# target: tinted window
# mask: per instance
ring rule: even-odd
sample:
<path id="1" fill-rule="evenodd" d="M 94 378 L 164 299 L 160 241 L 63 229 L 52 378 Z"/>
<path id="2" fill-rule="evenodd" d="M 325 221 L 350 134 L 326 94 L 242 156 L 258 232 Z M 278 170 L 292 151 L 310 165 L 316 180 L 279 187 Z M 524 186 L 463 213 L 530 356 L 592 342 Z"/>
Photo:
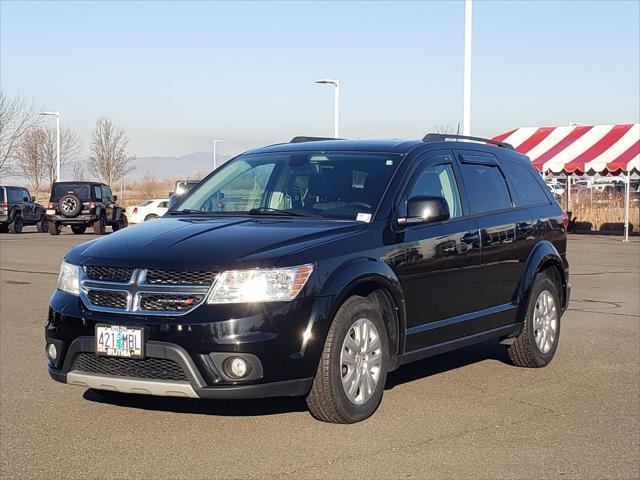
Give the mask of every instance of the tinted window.
<path id="1" fill-rule="evenodd" d="M 30 197 L 29 192 L 25 189 L 21 189 L 20 192 L 22 199 L 25 202 L 30 202 Z"/>
<path id="2" fill-rule="evenodd" d="M 73 193 L 78 196 L 82 200 L 90 200 L 90 186 L 85 184 L 55 184 L 52 193 L 52 200 L 57 200 L 64 195 L 68 193 Z"/>
<path id="3" fill-rule="evenodd" d="M 0 202 L 4 202 L 5 200 L 5 196 L 4 189 L 2 188 L 0 188 Z"/>
<path id="4" fill-rule="evenodd" d="M 103 197 L 105 200 L 110 201 L 112 198 L 112 194 L 110 188 L 103 186 L 102 187 L 102 193 Z"/>
<path id="5" fill-rule="evenodd" d="M 102 191 L 100 186 L 94 186 L 95 197 L 97 200 L 101 200 L 102 198 Z"/>
<path id="6" fill-rule="evenodd" d="M 498 167 L 475 164 L 462 164 L 462 174 L 469 201 L 471 213 L 481 213 L 504 209 L 512 207 L 510 196 L 505 180 Z"/>
<path id="7" fill-rule="evenodd" d="M 11 189 L 7 189 L 8 197 L 8 202 L 11 203 L 19 203 L 22 201 L 20 192 L 19 190 L 14 188 L 9 188 Z"/>
<path id="8" fill-rule="evenodd" d="M 462 215 L 461 203 L 458 188 L 452 168 L 450 164 L 444 164 L 430 167 L 422 171 L 409 191 L 408 198 L 415 196 L 435 196 L 444 198 L 448 203 L 451 219 Z"/>
<path id="9" fill-rule="evenodd" d="M 516 193 L 517 197 L 515 200 L 516 206 L 524 206 L 544 204 L 549 203 L 549 201 L 541 186 L 534 176 L 538 174 L 525 165 L 518 164 L 513 162 L 503 162 L 503 167 L 508 178 Z"/>

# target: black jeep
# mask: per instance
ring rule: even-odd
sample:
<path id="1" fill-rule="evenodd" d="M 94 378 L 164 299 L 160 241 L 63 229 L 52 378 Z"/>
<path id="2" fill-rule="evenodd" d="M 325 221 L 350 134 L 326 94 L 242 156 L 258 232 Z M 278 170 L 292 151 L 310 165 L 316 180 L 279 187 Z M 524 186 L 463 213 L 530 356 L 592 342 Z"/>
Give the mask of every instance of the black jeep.
<path id="1" fill-rule="evenodd" d="M 51 235 L 58 235 L 63 225 L 70 225 L 74 234 L 83 234 L 91 225 L 95 233 L 101 235 L 105 233 L 106 226 L 110 225 L 114 232 L 127 226 L 127 220 L 124 207 L 117 204 L 117 196 L 113 195 L 109 186 L 98 182 L 57 182 L 53 184 L 49 203 L 46 213 L 49 221 L 48 230 Z"/>
<path id="2" fill-rule="evenodd" d="M 47 232 L 47 218 L 45 214 L 43 206 L 35 202 L 35 197 L 30 195 L 29 191 L 25 188 L 21 187 L 7 186 L 0 186 L 0 232 L 21 233 L 22 229 L 24 225 L 36 225 L 38 232 Z"/>

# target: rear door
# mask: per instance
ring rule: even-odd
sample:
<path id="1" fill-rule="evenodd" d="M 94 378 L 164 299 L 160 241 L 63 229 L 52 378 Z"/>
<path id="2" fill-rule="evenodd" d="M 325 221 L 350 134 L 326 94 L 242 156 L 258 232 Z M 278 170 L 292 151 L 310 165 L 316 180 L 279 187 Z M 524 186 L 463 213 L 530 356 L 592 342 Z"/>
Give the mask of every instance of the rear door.
<path id="1" fill-rule="evenodd" d="M 406 352 L 445 342 L 462 336 L 459 323 L 467 313 L 474 311 L 477 300 L 475 293 L 479 281 L 480 253 L 478 227 L 476 221 L 465 217 L 459 186 L 459 174 L 451 153 L 431 152 L 417 161 L 417 166 L 410 175 L 398 206 L 399 216 L 403 216 L 403 211 L 409 198 L 418 195 L 440 196 L 447 200 L 451 216 L 449 220 L 435 223 L 396 227 L 403 240 L 399 250 L 392 255 L 389 262 L 401 282 L 405 296 L 407 311 L 407 329 Z"/>
<path id="2" fill-rule="evenodd" d="M 526 207 L 516 205 L 515 196 L 504 172 L 495 155 L 482 151 L 465 150 L 456 153 L 459 161 L 470 213 L 476 220 L 480 229 L 481 243 L 481 268 L 483 280 L 479 285 L 479 302 L 478 307 L 486 318 L 486 328 L 490 329 L 514 322 L 516 313 L 515 304 L 519 283 L 523 274 L 528 255 L 535 242 L 535 230 L 531 213 Z"/>

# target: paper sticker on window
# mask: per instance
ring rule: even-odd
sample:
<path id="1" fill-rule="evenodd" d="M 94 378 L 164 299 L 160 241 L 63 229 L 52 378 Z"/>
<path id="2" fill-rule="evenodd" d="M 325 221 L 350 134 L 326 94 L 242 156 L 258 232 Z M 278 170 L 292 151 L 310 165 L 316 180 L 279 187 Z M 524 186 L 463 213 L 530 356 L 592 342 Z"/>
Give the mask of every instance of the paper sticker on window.
<path id="1" fill-rule="evenodd" d="M 358 213 L 356 219 L 356 221 L 359 221 L 369 223 L 371 220 L 371 216 L 373 216 L 369 213 Z"/>

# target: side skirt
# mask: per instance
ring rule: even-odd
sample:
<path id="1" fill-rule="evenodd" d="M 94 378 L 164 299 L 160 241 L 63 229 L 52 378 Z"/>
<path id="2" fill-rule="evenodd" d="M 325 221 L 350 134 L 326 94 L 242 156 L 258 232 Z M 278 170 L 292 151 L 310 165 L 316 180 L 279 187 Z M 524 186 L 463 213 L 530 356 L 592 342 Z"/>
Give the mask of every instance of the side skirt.
<path id="1" fill-rule="evenodd" d="M 491 339 L 509 336 L 522 324 L 514 323 L 489 330 L 446 342 L 406 352 L 399 357 L 399 365 L 409 363 L 450 351 L 458 349 L 482 342 Z"/>

